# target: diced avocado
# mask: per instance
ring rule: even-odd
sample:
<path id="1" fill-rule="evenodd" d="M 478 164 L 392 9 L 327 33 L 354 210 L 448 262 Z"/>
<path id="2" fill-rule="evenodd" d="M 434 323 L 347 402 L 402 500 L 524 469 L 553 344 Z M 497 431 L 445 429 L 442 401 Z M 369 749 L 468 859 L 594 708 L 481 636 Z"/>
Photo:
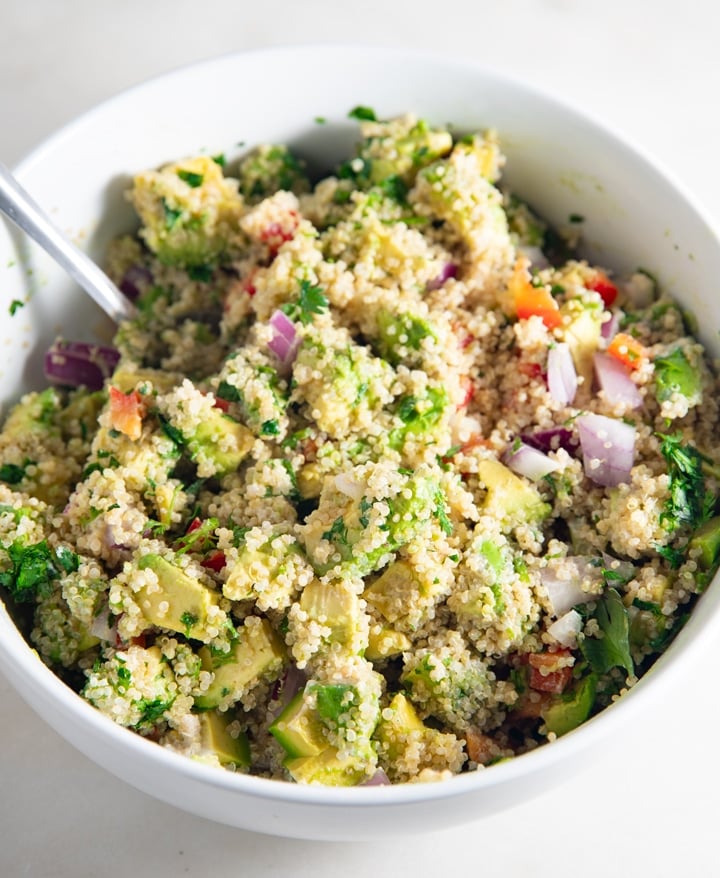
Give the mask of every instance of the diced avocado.
<path id="1" fill-rule="evenodd" d="M 277 533 L 271 533 L 270 537 L 257 548 L 249 548 L 247 542 L 239 549 L 237 561 L 232 567 L 223 588 L 224 595 L 232 600 L 239 601 L 258 597 L 258 592 L 265 598 L 269 606 L 277 607 L 288 603 L 294 588 L 294 583 L 278 582 L 280 577 L 295 577 L 302 568 L 306 568 L 310 577 L 312 571 L 300 555 L 300 549 L 296 540 L 288 535 Z"/>
<path id="2" fill-rule="evenodd" d="M 399 655 L 404 651 L 410 648 L 411 642 L 408 636 L 401 632 L 382 626 L 371 626 L 369 634 L 368 645 L 365 651 L 365 658 L 373 662 Z"/>
<path id="3" fill-rule="evenodd" d="M 316 709 L 309 706 L 306 692 L 302 691 L 295 696 L 272 725 L 269 730 L 286 752 L 289 758 L 316 756 L 329 747 L 323 731 L 323 726 Z"/>
<path id="4" fill-rule="evenodd" d="M 399 314 L 393 314 L 385 309 L 381 309 L 377 315 L 378 329 L 377 347 L 381 357 L 395 366 L 401 363 L 406 363 L 419 359 L 412 354 L 421 350 L 422 343 L 425 338 L 437 338 L 428 321 L 409 313 Z"/>
<path id="5" fill-rule="evenodd" d="M 553 733 L 559 737 L 581 725 L 589 716 L 594 704 L 597 685 L 597 678 L 595 674 L 590 674 L 581 681 L 572 692 L 562 696 L 543 711 L 542 715 L 548 732 Z"/>
<path id="6" fill-rule="evenodd" d="M 509 554 L 506 549 L 502 549 L 492 540 L 481 539 L 474 542 L 471 550 L 479 555 L 482 562 L 473 579 L 473 583 L 480 587 L 469 588 L 467 593 L 451 598 L 453 611 L 459 615 L 487 618 L 489 609 L 494 615 L 501 616 L 506 610 L 506 601 L 503 586 L 503 580 L 507 581 L 511 570 L 513 579 L 515 574 Z M 486 593 L 488 588 L 492 594 Z"/>
<path id="7" fill-rule="evenodd" d="M 550 506 L 543 501 L 535 487 L 529 484 L 511 471 L 503 464 L 491 458 L 478 460 L 478 477 L 488 490 L 484 503 L 484 508 L 499 519 L 514 522 L 537 522 L 545 518 L 550 513 Z"/>
<path id="8" fill-rule="evenodd" d="M 213 409 L 198 426 L 192 436 L 187 437 L 187 445 L 193 459 L 202 459 L 211 463 L 217 475 L 223 475 L 235 471 L 254 445 L 255 437 L 247 427 L 226 415 L 219 409 Z"/>
<path id="9" fill-rule="evenodd" d="M 320 784 L 330 786 L 355 786 L 367 777 L 368 770 L 352 759 L 342 759 L 334 748 L 330 747 L 315 755 L 288 759 L 284 762 L 284 766 L 296 782 L 307 784 Z"/>
<path id="10" fill-rule="evenodd" d="M 362 123 L 362 132 L 365 138 L 358 153 L 369 170 L 369 183 L 377 184 L 396 176 L 410 183 L 419 168 L 450 152 L 452 145 L 452 137 L 447 130 L 432 129 L 425 120 L 418 120 L 409 115 L 384 122 L 372 121 Z"/>
<path id="11" fill-rule="evenodd" d="M 389 761 L 394 762 L 400 758 L 410 735 L 422 735 L 433 732 L 422 722 L 413 705 L 403 693 L 397 693 L 391 701 L 388 709 L 392 713 L 387 719 L 387 711 L 382 711 L 381 717 L 376 729 L 374 737 L 383 744 Z"/>
<path id="12" fill-rule="evenodd" d="M 218 596 L 199 581 L 190 576 L 177 566 L 158 554 L 148 553 L 140 558 L 137 565 L 140 570 L 151 569 L 157 577 L 159 590 L 144 585 L 137 593 L 137 600 L 144 617 L 153 625 L 185 634 L 189 638 L 207 640 L 207 620 L 210 607 L 218 607 Z"/>
<path id="13" fill-rule="evenodd" d="M 61 407 L 61 402 L 59 394 L 55 389 L 49 388 L 41 392 L 35 392 L 25 395 L 13 408 L 5 421 L 2 435 L 12 437 L 20 437 L 28 433 L 36 434 L 57 433 L 56 417 Z"/>
<path id="14" fill-rule="evenodd" d="M 222 766 L 231 765 L 245 767 L 249 766 L 251 760 L 249 742 L 246 734 L 242 732 L 235 738 L 228 730 L 228 714 L 216 711 L 208 711 L 200 714 L 199 719 L 201 727 L 202 748 L 215 754 Z"/>
<path id="15" fill-rule="evenodd" d="M 688 548 L 691 553 L 698 552 L 697 561 L 700 567 L 706 571 L 714 569 L 720 556 L 720 516 L 716 516 L 706 522 L 697 529 L 690 540 Z"/>
<path id="16" fill-rule="evenodd" d="M 424 396 L 406 395 L 399 398 L 396 408 L 395 413 L 403 425 L 391 431 L 389 439 L 390 446 L 395 449 L 401 449 L 408 437 L 431 435 L 433 428 L 438 425 L 447 407 L 448 401 L 447 393 L 443 387 L 435 387 L 429 386 Z"/>
<path id="17" fill-rule="evenodd" d="M 303 499 L 313 499 L 318 498 L 321 494 L 325 474 L 319 463 L 315 462 L 311 462 L 303 466 L 299 471 L 297 475 L 297 485 L 299 493 Z"/>
<path id="18" fill-rule="evenodd" d="M 670 399 L 673 394 L 677 393 L 685 397 L 692 404 L 696 404 L 700 400 L 702 389 L 702 377 L 698 368 L 692 365 L 681 347 L 677 347 L 666 356 L 656 357 L 653 362 L 655 375 L 656 397 L 660 403 Z"/>
<path id="19" fill-rule="evenodd" d="M 267 620 L 250 616 L 238 632 L 238 639 L 228 653 L 218 653 L 205 646 L 199 652 L 204 669 L 213 671 L 214 679 L 207 691 L 195 699 L 195 706 L 202 710 L 236 702 L 261 679 L 272 679 L 278 675 L 284 663 L 285 657 L 284 647 Z"/>
<path id="20" fill-rule="evenodd" d="M 592 386 L 594 370 L 594 354 L 597 352 L 601 336 L 601 321 L 603 312 L 599 309 L 579 308 L 577 300 L 571 300 L 562 310 L 572 309 L 572 319 L 564 329 L 564 338 L 570 350 L 577 374 L 584 379 L 579 391 L 587 396 Z"/>
<path id="21" fill-rule="evenodd" d="M 329 643 L 347 646 L 353 644 L 358 636 L 359 624 L 363 614 L 359 597 L 347 582 L 340 580 L 329 583 L 314 580 L 305 587 L 300 598 L 300 607 L 310 619 L 330 628 Z"/>
<path id="22" fill-rule="evenodd" d="M 310 187 L 308 179 L 300 162 L 285 145 L 261 145 L 242 160 L 237 171 L 240 191 L 248 203 L 256 204 L 279 190 L 291 191 L 300 194 L 310 191 Z"/>
<path id="23" fill-rule="evenodd" d="M 238 181 L 224 177 L 221 167 L 208 156 L 199 156 L 164 166 L 158 171 L 145 171 L 135 177 L 130 197 L 142 223 L 140 234 L 149 248 L 163 263 L 191 268 L 225 260 L 231 254 L 243 208 L 242 200 L 237 191 Z"/>
<path id="24" fill-rule="evenodd" d="M 503 160 L 496 131 L 490 130 L 484 134 L 476 133 L 464 136 L 454 145 L 453 152 L 457 154 L 464 154 L 475 163 L 478 175 L 493 183 L 499 178 L 501 165 Z"/>
<path id="25" fill-rule="evenodd" d="M 417 602 L 417 597 L 432 597 L 434 592 L 440 594 L 441 585 L 423 579 L 407 561 L 399 560 L 389 565 L 383 572 L 365 591 L 363 597 L 372 606 L 386 619 L 392 623 L 404 617 L 412 604 Z"/>

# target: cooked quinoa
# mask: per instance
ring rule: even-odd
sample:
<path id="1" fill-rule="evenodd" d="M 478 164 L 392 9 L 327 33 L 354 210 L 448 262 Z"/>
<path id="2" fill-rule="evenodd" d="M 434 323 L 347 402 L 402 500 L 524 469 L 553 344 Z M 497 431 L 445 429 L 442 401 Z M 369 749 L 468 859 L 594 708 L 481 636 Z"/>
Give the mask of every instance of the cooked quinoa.
<path id="1" fill-rule="evenodd" d="M 681 309 L 645 269 L 623 278 L 581 259 L 581 223 L 553 229 L 503 183 L 501 142 L 492 130 L 459 137 L 408 115 L 385 121 L 358 107 L 361 137 L 355 155 L 315 185 L 286 145 L 262 145 L 234 166 L 202 155 L 138 173 L 128 194 L 141 222 L 139 232 L 112 244 L 108 272 L 137 303 L 138 318 L 119 327 L 112 367 L 92 386 L 56 386 L 25 396 L 11 412 L 0 435 L 0 583 L 38 653 L 64 680 L 110 719 L 164 746 L 211 765 L 281 780 L 332 785 L 434 781 L 525 753 L 572 730 L 622 695 L 667 647 L 713 575 L 720 553 L 717 377 Z"/>

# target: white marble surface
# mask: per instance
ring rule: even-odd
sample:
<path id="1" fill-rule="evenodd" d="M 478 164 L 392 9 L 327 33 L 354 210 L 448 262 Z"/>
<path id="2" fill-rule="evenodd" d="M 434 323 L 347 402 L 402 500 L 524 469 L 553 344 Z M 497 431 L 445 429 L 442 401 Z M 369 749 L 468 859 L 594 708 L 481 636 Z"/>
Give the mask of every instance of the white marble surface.
<path id="1" fill-rule="evenodd" d="M 309 843 L 269 838 L 214 825 L 158 803 L 116 780 L 64 743 L 0 678 L 0 876 L 169 876 L 173 875 L 324 876 L 471 874 L 517 876 L 701 876 L 717 874 L 716 821 L 720 811 L 719 686 L 720 661 L 712 644 L 705 645 L 667 700 L 636 720 L 620 741 L 576 778 L 538 799 L 493 818 L 432 836 L 371 845 Z M 286 43 L 333 42 L 409 45 L 474 58 L 529 79 L 578 103 L 648 150 L 688 188 L 720 226 L 720 122 L 718 118 L 720 5 L 699 0 L 680 2 L 628 0 L 447 0 L 443 2 L 375 0 L 352 4 L 336 0 L 278 0 L 267 4 L 222 0 L 0 0 L 0 159 L 10 165 L 49 133 L 95 103 L 150 76 L 196 59 L 236 50 Z"/>

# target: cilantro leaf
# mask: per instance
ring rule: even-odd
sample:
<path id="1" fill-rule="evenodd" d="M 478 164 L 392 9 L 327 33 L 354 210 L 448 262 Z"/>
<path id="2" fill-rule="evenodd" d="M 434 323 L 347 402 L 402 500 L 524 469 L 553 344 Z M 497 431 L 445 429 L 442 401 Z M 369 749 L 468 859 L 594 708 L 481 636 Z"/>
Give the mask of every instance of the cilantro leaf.
<path id="1" fill-rule="evenodd" d="M 366 106 L 358 105 L 348 113 L 348 118 L 355 119 L 359 121 L 378 121 L 374 110 Z"/>
<path id="2" fill-rule="evenodd" d="M 309 280 L 300 280 L 300 294 L 298 302 L 299 312 L 298 316 L 303 325 L 309 324 L 312 320 L 312 314 L 320 314 L 326 311 L 329 305 L 328 300 L 325 296 L 321 287 L 311 284 Z"/>
<path id="3" fill-rule="evenodd" d="M 598 602 L 594 615 L 600 627 L 602 634 L 602 638 L 585 637 L 580 644 L 581 651 L 595 673 L 603 674 L 615 667 L 623 667 L 629 675 L 634 674 L 634 666 L 629 647 L 629 621 L 627 612 L 620 595 L 615 589 L 609 588 Z"/>
<path id="4" fill-rule="evenodd" d="M 25 476 L 26 467 L 34 462 L 27 460 L 21 466 L 10 463 L 0 465 L 0 480 L 10 485 L 15 485 L 20 483 Z"/>
<path id="5" fill-rule="evenodd" d="M 322 534 L 322 539 L 327 540 L 344 545 L 348 545 L 348 529 L 341 515 L 340 517 L 336 518 L 330 529 Z"/>
<path id="6" fill-rule="evenodd" d="M 701 391 L 701 376 L 698 370 L 691 365 L 682 349 L 678 347 L 666 356 L 654 358 L 655 380 L 656 384 L 658 401 L 662 402 L 670 399 L 675 392 L 691 400 L 697 399 Z"/>
<path id="7" fill-rule="evenodd" d="M 192 188 L 197 188 L 202 185 L 204 178 L 202 174 L 182 169 L 177 171 L 177 176 Z"/>
<path id="8" fill-rule="evenodd" d="M 707 492 L 703 470 L 703 464 L 711 461 L 690 444 L 682 444 L 682 437 L 680 433 L 672 435 L 657 434 L 661 441 L 660 450 L 668 465 L 668 473 L 670 477 L 670 496 L 660 517 L 661 522 L 670 532 L 684 524 L 695 527 L 706 521 L 712 516 L 715 499 Z"/>
<path id="9" fill-rule="evenodd" d="M 70 550 L 63 548 L 57 552 L 50 547 L 46 540 L 28 546 L 21 540 L 16 540 L 5 549 L 12 566 L 0 574 L 0 584 L 6 588 L 15 600 L 21 603 L 30 602 L 39 597 L 46 597 L 51 593 L 53 583 L 64 573 L 77 569 L 77 557 Z"/>

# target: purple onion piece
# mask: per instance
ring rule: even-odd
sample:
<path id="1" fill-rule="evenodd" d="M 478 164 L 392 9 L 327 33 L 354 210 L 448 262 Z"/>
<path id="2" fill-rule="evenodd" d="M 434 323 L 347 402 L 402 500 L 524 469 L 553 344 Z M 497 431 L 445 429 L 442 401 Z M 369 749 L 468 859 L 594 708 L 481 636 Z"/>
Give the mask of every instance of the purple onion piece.
<path id="1" fill-rule="evenodd" d="M 633 381 L 628 370 L 617 358 L 605 353 L 597 352 L 594 356 L 594 368 L 599 388 L 603 391 L 607 401 L 614 405 L 620 403 L 628 404 L 633 410 L 642 406 L 643 400 L 638 388 Z"/>
<path id="2" fill-rule="evenodd" d="M 602 338 L 609 341 L 611 339 L 616 335 L 620 327 L 620 311 L 612 312 L 611 317 L 601 325 L 601 334 Z"/>
<path id="3" fill-rule="evenodd" d="M 578 438 L 574 431 L 566 427 L 558 426 L 521 435 L 522 441 L 535 448 L 546 453 L 550 451 L 562 448 L 570 453 L 574 452 L 578 448 L 579 444 Z"/>
<path id="4" fill-rule="evenodd" d="M 440 288 L 450 279 L 457 277 L 458 271 L 458 266 L 451 262 L 447 262 L 443 267 L 438 275 L 427 284 L 426 291 L 433 291 Z"/>
<path id="5" fill-rule="evenodd" d="M 120 359 L 120 353 L 114 348 L 80 342 L 57 340 L 45 354 L 44 370 L 47 380 L 54 384 L 73 387 L 85 386 L 90 390 L 98 390 L 102 388 L 106 379 L 113 373 Z"/>
<path id="6" fill-rule="evenodd" d="M 630 474 L 634 461 L 636 431 L 634 427 L 616 419 L 594 414 L 586 414 L 576 419 L 583 456 L 584 469 L 587 477 L 597 484 L 612 487 L 630 481 Z"/>
<path id="7" fill-rule="evenodd" d="M 152 274 L 148 269 L 140 265 L 131 265 L 124 274 L 118 285 L 119 288 L 124 295 L 132 301 L 137 300 L 141 293 L 141 287 L 146 284 L 152 282 Z"/>
<path id="8" fill-rule="evenodd" d="M 572 404 L 577 390 L 577 374 L 569 346 L 565 343 L 558 343 L 549 350 L 547 364 L 547 380 L 549 393 L 554 400 L 563 405 Z"/>
<path id="9" fill-rule="evenodd" d="M 307 677 L 303 671 L 299 670 L 296 666 L 291 664 L 288 668 L 285 673 L 276 683 L 272 693 L 271 700 L 272 706 L 270 713 L 274 716 L 278 716 L 295 696 L 299 692 L 304 688 L 307 681 Z"/>
<path id="10" fill-rule="evenodd" d="M 534 481 L 541 479 L 552 472 L 556 471 L 559 467 L 558 463 L 550 458 L 544 453 L 526 443 L 520 442 L 511 446 L 503 456 L 503 462 L 513 471 Z"/>
<path id="11" fill-rule="evenodd" d="M 278 358 L 283 371 L 288 372 L 295 359 L 301 340 L 297 333 L 294 323 L 281 310 L 276 310 L 272 315 L 269 322 L 273 330 L 273 337 L 266 347 Z"/>
<path id="12" fill-rule="evenodd" d="M 374 786 L 379 786 L 392 785 L 386 773 L 381 769 L 377 769 L 375 773 L 367 780 L 358 785 L 367 787 Z"/>

